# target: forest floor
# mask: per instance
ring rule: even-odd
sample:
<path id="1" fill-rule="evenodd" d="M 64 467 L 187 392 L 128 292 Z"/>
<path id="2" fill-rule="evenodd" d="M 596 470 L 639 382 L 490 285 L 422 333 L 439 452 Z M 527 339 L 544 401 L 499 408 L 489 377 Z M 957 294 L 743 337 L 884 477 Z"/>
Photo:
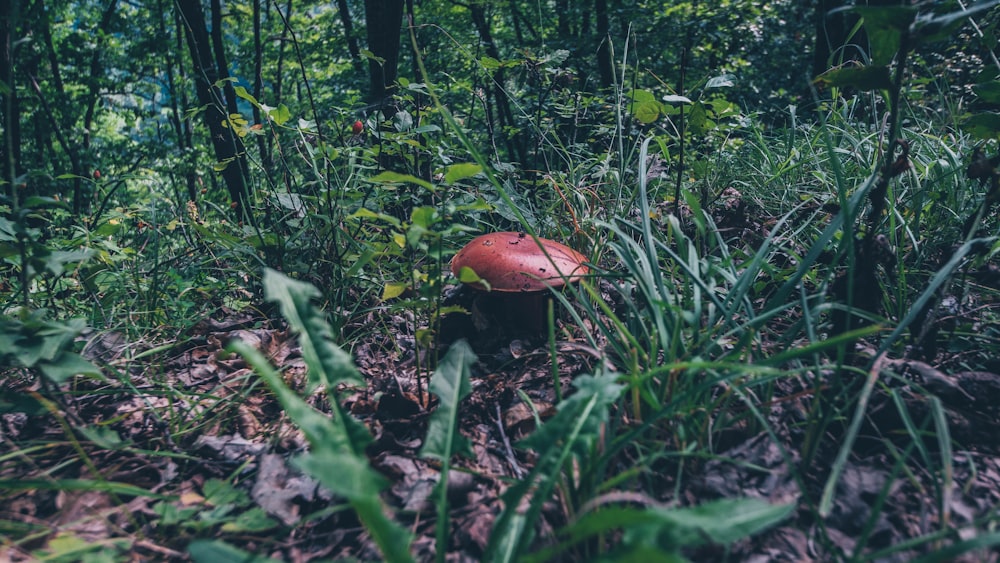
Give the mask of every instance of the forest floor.
<path id="1" fill-rule="evenodd" d="M 344 558 L 379 560 L 379 553 L 352 511 L 289 464 L 290 457 L 308 446 L 301 431 L 291 423 L 272 394 L 241 357 L 225 354 L 226 342 L 240 338 L 263 352 L 293 386 L 301 388 L 306 367 L 294 335 L 281 323 L 252 314 L 221 310 L 171 339 L 136 343 L 113 331 L 90 336 L 83 355 L 119 374 L 105 381 L 81 380 L 56 391 L 21 373 L 6 371 L 0 383 L 7 404 L 0 412 L 0 479 L 6 483 L 0 513 L 0 560 L 20 561 L 93 552 L 94 545 L 114 549 L 120 560 L 186 560 L 193 539 L 220 538 L 251 552 L 285 561 Z M 909 463 L 899 479 L 893 469 L 913 446 L 906 425 L 925 422 L 932 413 L 932 396 L 901 385 L 875 385 L 858 442 L 838 484 L 832 511 L 818 524 L 817 504 L 847 422 L 833 423 L 808 467 L 800 466 L 813 390 L 798 376 L 780 379 L 765 412 L 769 427 L 740 423 L 717 433 L 711 457 L 668 457 L 639 477 L 637 486 L 605 501 L 685 507 L 720 498 L 751 497 L 798 504 L 796 514 L 780 526 L 727 547 L 711 546 L 687 554 L 695 561 L 830 561 L 852 553 L 860 540 L 868 553 L 937 533 L 942 546 L 973 537 L 982 519 L 1000 504 L 1000 376 L 988 371 L 962 371 L 960 353 L 941 352 L 935 362 L 878 359 L 861 342 L 857 347 L 857 365 L 873 365 L 868 376 L 881 378 L 887 369 L 906 376 L 932 391 L 943 407 L 952 442 L 946 449 L 926 424 L 927 452 L 951 459 L 927 465 L 950 467 L 950 476 Z M 472 394 L 461 403 L 460 430 L 472 446 L 473 457 L 458 458 L 448 486 L 452 505 L 449 561 L 475 561 L 481 558 L 505 490 L 525 474 L 534 458 L 516 444 L 556 410 L 552 357 L 547 338 L 486 331 L 472 340 L 479 357 L 472 371 Z M 433 558 L 435 514 L 430 496 L 440 469 L 419 454 L 433 404 L 428 402 L 425 359 L 416 345 L 409 313 L 380 308 L 347 326 L 355 362 L 367 386 L 342 393 L 344 407 L 368 427 L 374 439 L 367 453 L 372 465 L 392 483 L 382 497 L 399 521 L 416 535 L 411 550 L 420 561 Z M 605 354 L 587 344 L 579 326 L 560 321 L 555 350 L 562 395 L 571 394 L 573 377 L 595 371 Z M 538 540 L 543 543 L 572 517 L 565 498 L 554 498 L 545 508 Z M 888 554 L 879 560 L 908 562 L 928 548 L 924 545 Z M 16 397 L 36 397 L 41 409 L 10 408 Z M 998 561 L 998 553 L 977 552 L 955 560 Z M 638 424 L 624 412 L 613 412 L 625 426 Z M 629 467 L 628 454 L 621 454 L 620 469 Z M 311 402 L 323 409 L 320 395 Z"/>

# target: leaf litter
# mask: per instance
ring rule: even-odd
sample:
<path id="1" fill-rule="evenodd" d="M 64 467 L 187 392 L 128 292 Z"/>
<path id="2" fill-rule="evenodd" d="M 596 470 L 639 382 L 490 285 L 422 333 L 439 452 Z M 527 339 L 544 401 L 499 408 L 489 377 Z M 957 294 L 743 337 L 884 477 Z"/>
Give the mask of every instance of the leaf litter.
<path id="1" fill-rule="evenodd" d="M 287 328 L 250 315 L 225 312 L 221 320 L 205 319 L 162 352 L 128 362 L 129 343 L 120 333 L 106 333 L 89 341 L 85 354 L 120 371 L 118 380 L 81 380 L 61 389 L 62 403 L 4 409 L 0 415 L 0 481 L 3 558 L 14 562 L 86 552 L 96 546 L 111 547 L 130 558 L 184 560 L 188 543 L 198 538 L 225 537 L 244 550 L 287 561 L 350 557 L 376 560 L 380 553 L 352 510 L 341 499 L 289 462 L 308 442 L 243 358 L 225 353 L 225 343 L 238 338 L 264 354 L 294 389 L 304 390 L 307 376 L 301 348 Z M 672 470 L 656 473 L 657 483 L 639 497 L 628 491 L 616 492 L 606 500 L 668 506 L 695 506 L 707 500 L 746 497 L 799 506 L 794 519 L 761 535 L 737 541 L 724 550 L 711 544 L 690 553 L 693 560 L 824 561 L 853 554 L 858 535 L 866 535 L 869 553 L 948 528 L 960 539 L 973 539 L 977 525 L 1000 504 L 1000 443 L 996 442 L 1000 377 L 991 372 L 958 370 L 898 360 L 881 365 L 886 380 L 906 383 L 880 386 L 872 400 L 860 440 L 837 485 L 835 502 L 822 530 L 810 522 L 842 429 L 835 425 L 813 467 L 802 467 L 798 453 L 807 398 L 794 378 L 778 379 L 777 399 L 766 415 L 776 435 L 736 426 L 724 435 L 724 449 L 680 483 Z M 548 344 L 528 337 L 481 341 L 468 392 L 454 413 L 470 455 L 452 457 L 446 493 L 450 509 L 449 561 L 477 561 L 483 556 L 505 493 L 538 461 L 534 454 L 515 445 L 557 412 Z M 382 499 L 415 537 L 410 550 L 420 560 L 433 559 L 435 546 L 434 492 L 442 470 L 440 461 L 420 455 L 436 403 L 427 400 L 426 354 L 409 333 L 413 319 L 381 309 L 357 321 L 357 328 L 374 323 L 393 328 L 356 340 L 352 356 L 366 383 L 341 395 L 343 408 L 363 422 L 374 438 L 365 453 L 373 467 L 391 483 Z M 899 454 L 885 451 L 883 438 L 906 448 L 904 409 L 912 420 L 923 420 L 933 406 L 910 386 L 918 383 L 936 392 L 958 448 L 948 460 L 924 467 L 908 465 L 903 478 L 890 475 Z M 564 395 L 574 377 L 591 372 L 603 356 L 587 344 L 575 325 L 564 324 L 557 348 L 558 374 Z M 39 382 L 14 371 L 2 379 L 3 404 L 40 394 Z M 570 520 L 557 494 L 543 509 L 541 542 Z M 915 549 L 889 553 L 881 561 L 908 561 L 922 553 Z M 737 228 L 748 229 L 738 204 L 726 201 Z M 997 553 L 979 552 L 958 561 L 997 561 Z M 950 488 L 945 506 L 934 502 L 940 483 Z M 315 393 L 308 403 L 325 409 Z M 940 454 L 932 443 L 925 451 Z"/>

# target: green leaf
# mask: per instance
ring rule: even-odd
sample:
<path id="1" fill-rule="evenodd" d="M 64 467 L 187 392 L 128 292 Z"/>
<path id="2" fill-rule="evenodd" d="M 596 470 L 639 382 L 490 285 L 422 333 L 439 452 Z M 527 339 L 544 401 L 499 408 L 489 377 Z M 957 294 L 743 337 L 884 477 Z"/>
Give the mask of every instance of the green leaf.
<path id="1" fill-rule="evenodd" d="M 516 562 L 533 538 L 533 532 L 543 504 L 548 500 L 563 468 L 575 453 L 582 464 L 588 459 L 589 449 L 600 436 L 601 424 L 606 422 L 611 405 L 618 400 L 624 387 L 616 382 L 617 376 L 613 374 L 604 374 L 597 376 L 582 375 L 573 382 L 578 391 L 559 404 L 558 413 L 518 445 L 534 449 L 538 458 L 529 476 L 511 487 L 503 496 L 504 511 L 496 519 L 484 560 L 503 562 Z M 532 498 L 526 511 L 522 507 L 522 501 L 529 492 Z"/>
<path id="2" fill-rule="evenodd" d="M 82 561 L 101 560 L 101 555 L 109 555 L 122 545 L 121 540 L 111 539 L 94 540 L 77 536 L 70 532 L 61 532 L 47 542 L 44 550 L 40 550 L 34 553 L 39 561 L 52 561 L 56 562 L 67 561 Z M 94 551 L 101 551 L 102 553 L 95 556 Z"/>
<path id="3" fill-rule="evenodd" d="M 560 404 L 556 415 L 519 443 L 520 446 L 538 451 L 545 451 L 573 440 L 569 445 L 579 454 L 586 455 L 588 446 L 600 436 L 600 426 L 607 421 L 608 408 L 618 399 L 624 387 L 617 382 L 617 376 L 612 373 L 598 376 L 582 375 L 573 380 L 577 391 Z"/>
<path id="4" fill-rule="evenodd" d="M 488 56 L 484 56 L 480 58 L 480 63 L 484 69 L 489 70 L 496 70 L 502 67 L 501 63 L 497 59 Z"/>
<path id="5" fill-rule="evenodd" d="M 389 171 L 385 171 L 369 179 L 370 182 L 387 184 L 400 183 L 412 183 L 418 185 L 427 189 L 433 193 L 436 192 L 436 188 L 432 183 L 412 175 Z"/>
<path id="6" fill-rule="evenodd" d="M 363 382 L 349 354 L 334 343 L 334 335 L 325 320 L 311 304 L 311 300 L 321 296 L 320 292 L 312 285 L 294 280 L 272 269 L 265 269 L 263 277 L 263 284 L 266 297 L 269 301 L 277 303 L 281 312 L 299 338 L 304 359 L 308 367 L 308 377 L 312 387 L 321 384 L 331 388 L 343 383 L 362 385 Z"/>
<path id="7" fill-rule="evenodd" d="M 686 546 L 701 544 L 700 538 L 706 538 L 715 543 L 725 545 L 767 529 L 787 518 L 795 510 L 795 504 L 772 504 L 759 499 L 722 499 L 693 507 L 680 509 L 658 508 L 652 511 L 656 518 L 658 528 Z"/>
<path id="8" fill-rule="evenodd" d="M 460 403 L 471 392 L 470 375 L 471 366 L 475 363 L 476 357 L 468 343 L 463 338 L 453 344 L 434 372 L 430 382 L 430 392 L 439 398 L 439 404 L 430 418 L 427 434 L 420 452 L 421 456 L 445 462 L 449 461 L 453 453 L 472 454 L 467 441 L 458 431 L 458 411 Z"/>
<path id="9" fill-rule="evenodd" d="M 123 440 L 116 430 L 107 426 L 78 426 L 76 429 L 85 437 L 93 443 L 103 449 L 108 450 L 120 450 L 131 443 Z"/>
<path id="10" fill-rule="evenodd" d="M 983 101 L 993 104 L 1000 104 L 1000 81 L 992 80 L 991 81 L 975 85 L 973 88 L 974 93 Z"/>
<path id="11" fill-rule="evenodd" d="M 260 108 L 260 105 L 254 96 L 247 91 L 245 87 L 241 86 L 235 86 L 234 90 L 237 96 L 248 101 L 253 105 Z"/>
<path id="12" fill-rule="evenodd" d="M 351 218 L 366 218 L 384 221 L 396 227 L 402 226 L 400 220 L 393 216 L 382 213 L 377 213 L 366 208 L 360 208 L 349 216 Z"/>
<path id="13" fill-rule="evenodd" d="M 387 282 L 384 286 L 380 300 L 385 301 L 401 296 L 408 288 L 409 284 L 402 282 Z"/>
<path id="14" fill-rule="evenodd" d="M 451 185 L 458 181 L 475 176 L 483 171 L 480 165 L 472 163 L 459 163 L 447 166 L 444 178 L 446 184 Z"/>
<path id="15" fill-rule="evenodd" d="M 688 126 L 691 132 L 696 136 L 703 135 L 714 128 L 714 122 L 708 119 L 708 115 L 704 104 L 700 102 L 696 102 L 690 107 L 688 115 Z"/>
<path id="16" fill-rule="evenodd" d="M 1000 113 L 990 112 L 983 112 L 967 117 L 962 124 L 962 129 L 972 135 L 979 139 L 986 140 L 995 139 L 1000 137 Z"/>
<path id="17" fill-rule="evenodd" d="M 863 17 L 865 29 L 870 45 L 871 66 L 887 66 L 895 56 L 901 45 L 902 32 L 909 30 L 917 15 L 918 11 L 916 7 L 906 6 L 856 6 L 848 9 Z"/>
<path id="18" fill-rule="evenodd" d="M 57 384 L 63 383 L 70 378 L 79 375 L 102 376 L 101 371 L 93 364 L 76 353 L 68 352 L 62 352 L 57 357 L 52 360 L 39 362 L 37 366 L 47 378 Z"/>
<path id="19" fill-rule="evenodd" d="M 368 49 L 361 49 L 360 53 L 362 57 L 372 60 L 376 62 L 380 65 L 382 65 L 385 63 L 385 59 L 376 55 Z"/>
<path id="20" fill-rule="evenodd" d="M 352 503 L 365 502 L 379 498 L 379 494 L 388 484 L 385 478 L 372 469 L 363 455 L 344 455 L 328 447 L 319 447 L 313 443 L 314 452 L 293 458 L 294 465 L 315 478 L 333 492 L 345 498 Z"/>
<path id="21" fill-rule="evenodd" d="M 618 530 L 622 530 L 622 552 L 627 553 L 646 553 L 679 556 L 683 549 L 699 546 L 709 542 L 721 545 L 727 545 L 770 528 L 787 518 L 795 509 L 795 504 L 773 505 L 759 499 L 723 499 L 688 508 L 655 508 L 643 509 L 613 506 L 599 509 L 585 514 L 561 532 L 564 543 L 535 555 L 531 561 L 551 559 L 559 551 L 586 540 Z"/>
<path id="22" fill-rule="evenodd" d="M 235 519 L 223 524 L 222 528 L 223 532 L 238 533 L 251 532 L 249 533 L 261 532 L 273 529 L 277 527 L 277 523 L 267 515 L 266 511 L 259 507 L 254 507 L 239 514 Z"/>
<path id="23" fill-rule="evenodd" d="M 725 87 L 731 87 L 735 86 L 735 76 L 731 74 L 723 74 L 709 79 L 705 86 L 706 89 Z"/>
<path id="24" fill-rule="evenodd" d="M 311 453 L 297 458 L 295 464 L 336 493 L 346 497 L 387 561 L 412 561 L 408 549 L 411 539 L 409 532 L 388 518 L 378 494 L 386 484 L 385 479 L 369 466 L 364 450 L 371 441 L 371 436 L 363 425 L 343 410 L 335 399 L 330 400 L 331 416 L 316 410 L 287 386 L 282 377 L 267 361 L 260 352 L 241 341 L 234 341 L 226 348 L 242 355 L 250 366 L 266 381 L 289 417 L 301 428 L 311 447 Z M 275 285 L 278 274 L 265 272 L 265 288 Z"/>
<path id="25" fill-rule="evenodd" d="M 331 407 L 336 411 L 333 420 L 335 424 L 325 415 L 318 412 L 286 386 L 281 378 L 270 366 L 259 352 L 241 341 L 235 341 L 230 344 L 230 348 L 247 358 L 248 362 L 253 361 L 256 370 L 272 388 L 288 414 L 302 429 L 308 440 L 333 449 L 334 451 L 352 455 L 362 455 L 365 449 L 371 442 L 371 436 L 360 422 L 340 410 L 339 404 L 333 400 Z"/>
<path id="26" fill-rule="evenodd" d="M 632 90 L 629 95 L 631 102 L 629 105 L 629 111 L 635 119 L 642 123 L 647 124 L 655 122 L 660 117 L 663 112 L 663 105 L 658 101 L 653 93 L 645 90 Z"/>
<path id="27" fill-rule="evenodd" d="M 480 282 L 485 282 L 485 280 L 482 280 L 470 266 L 464 266 L 460 268 L 458 279 L 464 283 L 474 284 Z"/>
<path id="28" fill-rule="evenodd" d="M 290 109 L 283 103 L 275 108 L 271 108 L 267 110 L 267 114 L 270 119 L 274 121 L 274 123 L 280 126 L 285 124 L 291 117 Z"/>
<path id="29" fill-rule="evenodd" d="M 55 275 L 62 275 L 65 270 L 64 266 L 68 264 L 76 264 L 84 262 L 97 253 L 90 249 L 82 249 L 84 250 L 61 251 L 57 250 L 49 253 L 44 257 L 43 262 L 47 270 Z"/>
<path id="30" fill-rule="evenodd" d="M 238 548 L 220 540 L 194 540 L 188 546 L 188 552 L 195 563 L 280 563 L 273 559 L 251 553 Z"/>
<path id="31" fill-rule="evenodd" d="M 852 87 L 863 91 L 882 90 L 891 88 L 891 78 L 888 66 L 865 66 L 863 67 L 849 67 L 834 69 L 824 73 L 815 79 L 816 83 L 837 87 Z"/>
<path id="32" fill-rule="evenodd" d="M 15 412 L 28 414 L 30 416 L 37 416 L 46 412 L 45 405 L 33 396 L 26 394 L 6 391 L 0 395 L 0 414 L 14 413 Z M 0 349 L 7 349 L 3 347 L 3 341 L 0 337 Z"/>
<path id="33" fill-rule="evenodd" d="M 437 208 L 430 206 L 420 206 L 412 210 L 410 220 L 412 224 L 427 229 L 434 225 L 440 219 Z"/>
<path id="34" fill-rule="evenodd" d="M 234 505 L 243 506 L 250 502 L 249 497 L 246 492 L 237 488 L 231 483 L 225 480 L 219 479 L 208 479 L 201 490 L 207 503 L 214 506 Z"/>
<path id="35" fill-rule="evenodd" d="M 965 9 L 939 15 L 930 13 L 925 16 L 918 16 L 913 26 L 914 35 L 921 44 L 943 40 L 949 37 L 971 17 L 987 11 L 1000 4 L 1000 0 L 991 0 L 977 3 Z"/>

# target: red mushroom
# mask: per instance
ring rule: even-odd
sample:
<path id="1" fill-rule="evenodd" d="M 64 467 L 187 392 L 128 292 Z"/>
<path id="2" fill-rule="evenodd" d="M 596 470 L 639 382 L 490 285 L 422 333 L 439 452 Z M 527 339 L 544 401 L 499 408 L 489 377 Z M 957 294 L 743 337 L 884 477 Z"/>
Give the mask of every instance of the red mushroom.
<path id="1" fill-rule="evenodd" d="M 578 281 L 589 272 L 584 255 L 562 244 L 543 238 L 535 239 L 525 233 L 513 232 L 497 232 L 476 237 L 452 258 L 451 267 L 453 274 L 467 285 L 477 290 L 495 293 L 500 318 L 530 332 L 538 332 L 545 324 L 545 301 L 549 289 L 558 289 L 569 283 Z"/>

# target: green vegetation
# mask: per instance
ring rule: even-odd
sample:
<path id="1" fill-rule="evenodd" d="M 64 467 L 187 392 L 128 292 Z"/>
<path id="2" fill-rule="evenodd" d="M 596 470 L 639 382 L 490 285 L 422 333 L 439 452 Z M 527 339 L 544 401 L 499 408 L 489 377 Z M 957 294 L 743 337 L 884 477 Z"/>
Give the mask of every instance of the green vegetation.
<path id="1" fill-rule="evenodd" d="M 204 5 L 188 0 L 148 7 L 59 1 L 0 7 L 3 178 L 0 211 L 0 551 L 9 560 L 484 560 L 495 561 L 744 560 L 782 553 L 799 560 L 974 560 L 999 546 L 1000 444 L 995 437 L 1000 397 L 1000 219 L 1000 65 L 995 52 L 1000 2 L 859 3 L 743 2 L 375 2 Z M 460 287 L 449 266 L 450 257 L 476 234 L 502 229 L 562 241 L 589 257 L 590 275 L 552 295 L 547 325 L 541 334 L 491 317 L 478 292 Z"/>

